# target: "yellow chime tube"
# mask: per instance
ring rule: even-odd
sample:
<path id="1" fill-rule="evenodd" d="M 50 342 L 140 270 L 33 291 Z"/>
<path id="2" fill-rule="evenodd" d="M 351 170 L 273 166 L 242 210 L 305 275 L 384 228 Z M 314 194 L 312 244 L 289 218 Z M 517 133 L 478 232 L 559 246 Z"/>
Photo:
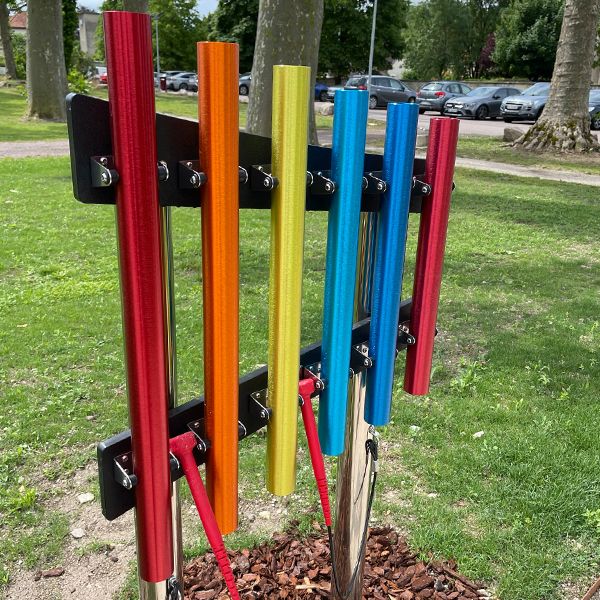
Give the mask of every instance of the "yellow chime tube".
<path id="1" fill-rule="evenodd" d="M 310 67 L 277 65 L 273 70 L 272 157 L 272 175 L 278 179 L 278 185 L 272 193 L 271 220 L 271 242 L 269 318 L 268 401 L 273 413 L 268 428 L 267 453 L 267 489 L 275 495 L 287 495 L 295 490 L 296 468 L 299 361 L 300 341 L 304 227 L 308 133 L 308 117 L 310 82 Z"/>

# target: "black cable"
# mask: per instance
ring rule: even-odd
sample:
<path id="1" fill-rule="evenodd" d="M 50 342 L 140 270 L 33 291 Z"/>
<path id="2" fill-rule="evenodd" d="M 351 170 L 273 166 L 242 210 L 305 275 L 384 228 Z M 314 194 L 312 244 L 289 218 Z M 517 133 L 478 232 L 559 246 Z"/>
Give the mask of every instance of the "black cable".
<path id="1" fill-rule="evenodd" d="M 368 461 L 369 453 L 372 457 L 375 468 L 372 474 L 365 521 L 361 541 L 359 555 L 353 570 L 347 590 L 343 594 L 340 590 L 336 566 L 332 526 L 328 526 L 328 532 L 332 565 L 332 577 L 335 587 L 337 595 L 343 600 L 348 600 L 354 588 L 357 575 L 363 560 L 366 547 L 370 516 L 374 500 L 377 477 L 378 446 L 375 440 L 370 439 L 365 442 L 365 447 L 367 454 L 367 463 Z M 363 476 L 363 485 L 364 483 L 364 474 Z"/>

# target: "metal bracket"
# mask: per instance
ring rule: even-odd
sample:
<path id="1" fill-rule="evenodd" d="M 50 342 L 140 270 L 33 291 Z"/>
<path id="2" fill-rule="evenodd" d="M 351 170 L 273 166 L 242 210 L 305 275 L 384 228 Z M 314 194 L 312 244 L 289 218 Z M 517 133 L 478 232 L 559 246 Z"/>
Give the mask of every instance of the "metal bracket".
<path id="1" fill-rule="evenodd" d="M 249 410 L 257 417 L 266 422 L 270 420 L 273 411 L 267 407 L 268 390 L 266 388 L 252 393 L 250 395 L 251 402 L 249 404 Z"/>
<path id="2" fill-rule="evenodd" d="M 368 172 L 363 176 L 363 180 L 362 187 L 363 193 L 370 194 L 382 194 L 386 192 L 387 188 L 387 182 L 382 179 L 380 171 L 375 171 L 373 172 Z"/>
<path id="3" fill-rule="evenodd" d="M 120 455 L 114 458 L 114 476 L 116 481 L 127 490 L 132 490 L 137 484 L 137 477 L 133 472 L 133 459 L 132 452 L 128 452 Z"/>
<path id="4" fill-rule="evenodd" d="M 325 389 L 325 382 L 308 367 L 301 367 L 300 372 L 300 379 L 310 379 L 314 381 L 315 389 L 315 395 L 317 395 Z"/>
<path id="5" fill-rule="evenodd" d="M 362 370 L 368 369 L 373 366 L 373 359 L 369 355 L 369 349 L 366 343 L 361 343 L 352 346 L 350 363 L 350 367 L 353 374 Z"/>
<path id="6" fill-rule="evenodd" d="M 187 424 L 189 430 L 195 434 L 197 440 L 197 444 L 196 446 L 199 452 L 204 453 L 210 448 L 210 444 L 205 437 L 204 426 L 203 420 L 194 420 Z"/>
<path id="7" fill-rule="evenodd" d="M 410 321 L 399 323 L 398 334 L 398 339 L 397 346 L 404 346 L 413 345 L 416 343 L 416 339 L 410 332 L 409 325 Z"/>
<path id="8" fill-rule="evenodd" d="M 249 175 L 247 169 L 239 165 L 238 170 L 239 177 L 239 181 L 242 185 L 247 183 L 249 179 Z"/>
<path id="9" fill-rule="evenodd" d="M 278 179 L 270 174 L 271 165 L 252 165 L 251 170 L 251 178 L 250 176 L 251 187 L 253 191 L 272 191 L 278 184 Z"/>
<path id="10" fill-rule="evenodd" d="M 415 177 L 413 177 L 413 184 L 412 188 L 417 191 L 424 196 L 428 196 L 431 192 L 431 186 L 428 184 L 421 181 Z"/>
<path id="11" fill-rule="evenodd" d="M 187 160 L 178 162 L 178 187 L 182 189 L 199 189 L 207 180 L 205 173 L 201 172 L 199 162 L 198 160 Z"/>
<path id="12" fill-rule="evenodd" d="M 330 195 L 334 193 L 336 189 L 336 184 L 331 178 L 331 171 L 324 171 L 310 172 L 310 171 L 306 174 L 311 176 L 310 180 L 307 184 L 310 189 L 312 194 L 319 195 Z"/>
<path id="13" fill-rule="evenodd" d="M 92 156 L 90 159 L 90 163 L 92 187 L 97 188 L 109 187 L 115 184 L 119 181 L 119 175 L 114 166 L 114 160 L 112 156 Z"/>

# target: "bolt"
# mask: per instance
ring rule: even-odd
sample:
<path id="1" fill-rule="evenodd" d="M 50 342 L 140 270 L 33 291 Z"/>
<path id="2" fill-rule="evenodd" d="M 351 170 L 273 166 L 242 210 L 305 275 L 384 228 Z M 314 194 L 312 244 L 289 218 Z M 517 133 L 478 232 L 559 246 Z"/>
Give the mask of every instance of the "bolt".
<path id="1" fill-rule="evenodd" d="M 193 423 L 193 425 L 195 428 L 199 428 L 200 424 L 199 421 L 197 421 Z"/>
<path id="2" fill-rule="evenodd" d="M 108 185 L 110 184 L 111 179 L 109 174 L 105 172 L 102 172 L 100 177 L 103 184 Z"/>
<path id="3" fill-rule="evenodd" d="M 261 410 L 261 417 L 262 419 L 266 419 L 268 418 L 268 414 L 267 411 L 263 410 Z"/>
<path id="4" fill-rule="evenodd" d="M 364 366 L 367 366 L 368 367 L 370 362 L 369 358 L 365 358 L 363 361 Z"/>
<path id="5" fill-rule="evenodd" d="M 382 191 L 384 186 L 382 182 L 379 182 L 377 185 L 377 189 L 380 191 Z"/>
<path id="6" fill-rule="evenodd" d="M 430 190 L 429 191 L 429 186 L 423 186 L 421 191 L 422 191 L 423 194 L 428 194 Z"/>
<path id="7" fill-rule="evenodd" d="M 196 188 L 200 186 L 200 180 L 197 174 L 195 172 L 190 178 L 190 182 L 192 186 Z"/>
<path id="8" fill-rule="evenodd" d="M 263 184 L 265 188 L 271 188 L 272 186 L 272 181 L 270 177 L 266 177 L 263 181 Z"/>
<path id="9" fill-rule="evenodd" d="M 192 168 L 193 164 L 191 161 L 187 161 L 189 162 L 186 162 L 186 166 L 189 168 Z"/>
<path id="10" fill-rule="evenodd" d="M 330 191 L 332 190 L 332 185 L 330 183 L 326 183 L 325 186 L 325 190 L 329 192 Z"/>
<path id="11" fill-rule="evenodd" d="M 100 163 L 101 164 L 105 166 L 108 164 L 108 161 L 106 157 L 100 157 L 99 161 Z"/>
<path id="12" fill-rule="evenodd" d="M 126 455 L 122 455 L 121 459 L 123 462 L 127 462 L 128 460 L 128 456 Z"/>

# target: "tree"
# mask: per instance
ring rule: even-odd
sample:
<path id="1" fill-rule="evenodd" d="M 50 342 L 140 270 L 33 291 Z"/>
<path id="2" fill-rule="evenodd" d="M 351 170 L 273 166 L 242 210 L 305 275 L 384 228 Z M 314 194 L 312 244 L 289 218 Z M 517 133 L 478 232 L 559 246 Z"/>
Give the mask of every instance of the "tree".
<path id="1" fill-rule="evenodd" d="M 196 2 L 192 0 L 151 0 L 149 7 L 150 13 L 159 15 L 159 41 L 161 70 L 185 69 L 192 71 L 196 71 L 196 41 L 204 40 L 208 37 L 207 20 L 200 17 L 195 8 Z M 96 30 L 96 50 L 95 59 L 105 61 L 104 32 L 101 19 Z M 100 8 L 101 11 L 114 10 L 124 10 L 124 0 L 104 0 Z M 153 33 L 153 46 L 156 52 L 156 40 Z"/>
<path id="2" fill-rule="evenodd" d="M 522 76 L 534 80 L 549 79 L 551 75 L 561 26 L 564 0 L 512 0 L 510 5 L 502 11 L 496 33 L 496 46 L 492 57 L 501 75 L 508 76 Z"/>
<path id="3" fill-rule="evenodd" d="M 63 28 L 64 58 L 67 72 L 70 70 L 72 63 L 72 57 L 74 48 L 76 41 L 76 33 L 78 28 L 77 5 L 77 0 L 62 0 Z"/>
<path id="4" fill-rule="evenodd" d="M 123 10 L 133 12 L 149 12 L 149 4 L 148 0 L 123 0 Z"/>
<path id="5" fill-rule="evenodd" d="M 256 37 L 259 6 L 259 0 L 221 0 L 216 9 L 209 17 L 208 32 L 208 39 L 218 41 L 234 42 L 239 44 L 239 66 L 240 72 L 250 71 L 252 67 L 254 48 Z"/>
<path id="6" fill-rule="evenodd" d="M 465 7 L 460 0 L 426 0 L 411 7 L 408 15 L 406 40 L 407 46 L 405 58 L 407 67 L 413 72 L 413 76 L 424 79 L 439 78 L 450 76 L 460 78 L 465 70 L 465 39 L 468 29 L 467 23 L 468 15 Z"/>
<path id="7" fill-rule="evenodd" d="M 566 0 L 564 14 L 551 83 L 550 94 L 542 116 L 532 128 L 516 141 L 515 145 L 531 150 L 585 151 L 600 151 L 600 144 L 590 131 L 589 103 L 588 98 L 600 8 L 600 0 Z"/>
<path id="8" fill-rule="evenodd" d="M 366 72 L 368 63 L 373 5 L 373 1 L 355 0 L 324 0 L 324 15 L 319 54 L 319 72 L 330 72 L 338 78 L 353 72 Z M 388 0 L 379 3 L 377 15 L 377 31 L 374 58 L 374 66 L 376 70 L 384 70 L 389 68 L 393 60 L 401 57 L 404 50 L 403 32 L 409 3 L 405 0 Z"/>
<path id="9" fill-rule="evenodd" d="M 480 59 L 485 51 L 489 46 L 490 38 L 495 31 L 501 7 L 505 4 L 505 0 L 466 0 L 465 4 L 467 25 L 465 33 L 465 42 L 464 46 L 465 52 L 464 60 L 467 76 L 475 78 L 481 76 L 482 63 Z M 488 50 L 487 57 L 489 63 L 490 54 Z"/>
<path id="10" fill-rule="evenodd" d="M 250 133 L 271 137 L 272 87 L 272 69 L 274 65 L 281 64 L 310 66 L 312 71 L 311 84 L 311 93 L 316 79 L 319 43 L 323 18 L 323 0 L 299 0 L 292 2 L 285 0 L 260 0 L 257 34 L 252 71 L 253 82 L 251 87 L 247 120 L 247 129 Z M 314 110 L 310 110 L 310 141 L 317 144 L 317 138 L 314 114 Z M 313 103 L 311 94 L 311 108 Z"/>
<path id="11" fill-rule="evenodd" d="M 28 4 L 27 55 L 27 79 L 28 113 L 30 117 L 36 117 L 44 119 L 64 120 L 66 116 L 65 97 L 67 89 L 63 44 L 62 15 L 61 0 L 37 0 Z"/>
<path id="12" fill-rule="evenodd" d="M 9 19 L 9 9 L 6 1 L 0 1 L 0 34 L 5 62 L 6 72 L 9 78 L 16 79 L 17 76 L 12 44 Z"/>

